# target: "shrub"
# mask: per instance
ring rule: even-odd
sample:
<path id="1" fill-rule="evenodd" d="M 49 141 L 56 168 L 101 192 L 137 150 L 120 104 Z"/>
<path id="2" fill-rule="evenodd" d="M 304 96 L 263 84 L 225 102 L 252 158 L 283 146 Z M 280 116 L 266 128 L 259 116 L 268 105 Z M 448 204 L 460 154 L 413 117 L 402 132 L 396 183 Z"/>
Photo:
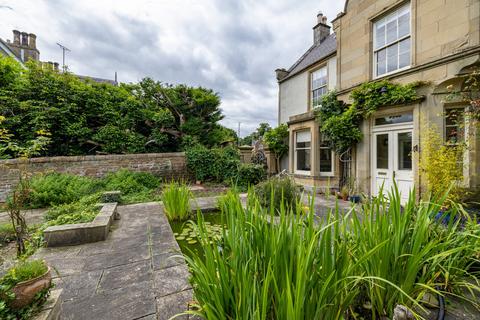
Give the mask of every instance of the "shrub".
<path id="1" fill-rule="evenodd" d="M 15 231 L 11 223 L 4 223 L 0 224 L 0 245 L 1 247 L 2 243 L 8 242 L 14 239 L 15 239 Z"/>
<path id="2" fill-rule="evenodd" d="M 96 191 L 100 188 L 99 182 L 92 178 L 79 176 L 69 174 L 51 173 L 46 174 L 41 174 L 33 176 L 30 182 L 31 191 L 29 195 L 28 203 L 30 208 L 43 208 L 56 205 L 78 201 L 82 197 Z"/>
<path id="3" fill-rule="evenodd" d="M 136 193 L 150 191 L 155 189 L 159 187 L 160 183 L 160 179 L 154 176 L 153 174 L 144 172 L 133 172 L 126 169 L 122 169 L 116 172 L 108 174 L 103 180 L 103 190 L 108 191 L 112 191 L 116 190 L 121 191 L 123 195 L 128 195 Z"/>
<path id="4" fill-rule="evenodd" d="M 236 183 L 239 187 L 247 187 L 258 184 L 260 182 L 265 179 L 266 175 L 266 171 L 262 165 L 250 164 L 241 164 L 238 168 Z"/>
<path id="5" fill-rule="evenodd" d="M 452 188 L 449 193 L 448 200 L 456 202 L 460 202 L 465 194 L 465 192 L 461 186 L 463 178 L 463 172 L 462 159 L 465 148 L 463 144 L 450 145 L 445 143 L 440 135 L 436 126 L 425 124 L 427 128 L 421 138 L 421 150 L 419 166 L 423 173 L 428 192 L 438 195 L 445 192 L 448 188 Z"/>
<path id="6" fill-rule="evenodd" d="M 240 163 L 240 157 L 238 152 L 239 151 L 232 147 L 222 148 L 215 148 L 209 149 L 203 146 L 198 145 L 191 148 L 186 151 L 186 160 L 188 169 L 192 172 L 198 181 L 208 181 L 223 182 L 228 181 L 235 177 Z"/>
<path id="7" fill-rule="evenodd" d="M 119 190 L 125 198 L 125 202 L 134 202 L 152 198 L 152 192 L 158 188 L 160 184 L 160 179 L 149 173 L 133 172 L 124 169 L 111 173 L 101 179 L 65 174 L 56 173 L 40 174 L 32 177 L 30 184 L 31 191 L 28 198 L 28 207 L 35 208 L 42 208 L 64 204 L 71 204 L 78 201 L 84 197 L 102 191 L 110 191 Z"/>
<path id="8" fill-rule="evenodd" d="M 276 214 L 281 211 L 282 205 L 286 210 L 288 212 L 295 212 L 297 204 L 300 200 L 300 191 L 298 186 L 297 186 L 292 178 L 284 176 L 285 177 L 273 177 L 259 184 L 255 188 L 255 192 L 259 199 L 261 205 L 266 208 L 273 211 Z"/>
<path id="9" fill-rule="evenodd" d="M 191 212 L 190 205 L 190 200 L 192 196 L 189 188 L 184 184 L 173 182 L 164 187 L 162 194 L 162 199 L 166 214 L 169 220 L 178 220 L 180 221 L 185 220 L 189 217 Z"/>
<path id="10" fill-rule="evenodd" d="M 101 194 L 102 193 L 95 193 L 95 194 L 83 197 L 83 198 L 76 202 L 58 205 L 51 208 L 46 212 L 45 218 L 47 221 L 46 225 L 60 225 L 78 223 L 84 223 L 93 221 L 99 211 L 98 204 Z"/>

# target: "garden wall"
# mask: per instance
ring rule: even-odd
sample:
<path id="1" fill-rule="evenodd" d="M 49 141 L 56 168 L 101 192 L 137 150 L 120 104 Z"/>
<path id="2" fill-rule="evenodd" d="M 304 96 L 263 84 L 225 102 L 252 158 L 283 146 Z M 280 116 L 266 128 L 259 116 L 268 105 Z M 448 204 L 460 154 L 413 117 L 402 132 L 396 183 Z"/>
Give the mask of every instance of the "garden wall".
<path id="1" fill-rule="evenodd" d="M 34 158 L 26 160 L 17 159 L 0 160 L 0 202 L 4 202 L 13 187 L 18 183 L 19 171 L 22 168 L 33 174 L 38 173 L 52 172 L 67 173 L 84 176 L 97 177 L 101 177 L 110 172 L 114 172 L 123 169 L 139 172 L 148 172 L 165 179 L 178 178 L 188 178 L 184 152 L 172 153 L 137 154 L 121 155 L 70 156 Z"/>

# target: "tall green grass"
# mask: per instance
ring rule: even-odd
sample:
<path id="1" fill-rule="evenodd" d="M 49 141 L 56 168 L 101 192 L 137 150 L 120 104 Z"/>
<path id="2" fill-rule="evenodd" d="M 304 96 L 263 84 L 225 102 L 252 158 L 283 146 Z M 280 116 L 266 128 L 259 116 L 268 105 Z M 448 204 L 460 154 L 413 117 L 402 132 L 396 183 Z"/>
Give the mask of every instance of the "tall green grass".
<path id="1" fill-rule="evenodd" d="M 441 200 L 416 203 L 412 194 L 408 203 L 402 209 L 398 192 L 395 188 L 387 200 L 378 198 L 356 211 L 352 210 L 342 216 L 338 209 L 333 211 L 329 218 L 316 224 L 313 214 L 303 215 L 300 207 L 294 212 L 281 206 L 278 219 L 274 220 L 273 211 L 262 208 L 259 201 L 251 193 L 244 209 L 237 194 L 229 193 L 220 204 L 227 227 L 224 231 L 221 249 L 210 242 L 200 214 L 198 218 L 198 230 L 206 258 L 186 257 L 191 269 L 193 286 L 199 310 L 190 311 L 208 319 L 350 319 L 361 317 L 378 319 L 384 316 L 391 317 L 396 304 L 404 304 L 416 314 L 422 313 L 423 306 L 420 302 L 426 292 L 445 295 L 454 294 L 471 301 L 464 289 L 480 293 L 478 279 L 468 269 L 480 247 L 478 224 L 467 221 L 451 223 L 447 226 L 441 225 L 433 218 L 440 208 Z M 453 208 L 451 214 L 461 214 L 460 208 Z M 312 202 L 309 212 L 314 212 Z"/>
<path id="2" fill-rule="evenodd" d="M 180 221 L 188 219 L 191 215 L 190 200 L 192 197 L 191 191 L 185 183 L 172 182 L 167 185 L 163 189 L 161 198 L 165 209 L 165 213 L 170 221 L 176 220 Z"/>

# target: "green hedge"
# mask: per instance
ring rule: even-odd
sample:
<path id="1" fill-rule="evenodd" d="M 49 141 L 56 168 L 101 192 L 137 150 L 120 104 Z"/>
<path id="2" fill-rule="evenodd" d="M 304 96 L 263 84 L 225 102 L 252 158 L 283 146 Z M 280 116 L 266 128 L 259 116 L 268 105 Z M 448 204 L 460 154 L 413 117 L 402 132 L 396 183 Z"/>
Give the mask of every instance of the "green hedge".
<path id="1" fill-rule="evenodd" d="M 203 146 L 198 145 L 186 150 L 186 156 L 187 166 L 189 170 L 195 177 L 199 181 L 223 182 L 236 185 L 243 188 L 257 184 L 266 178 L 266 172 L 262 165 L 248 164 L 242 164 L 240 161 L 240 155 L 237 149 L 233 147 L 219 148 L 214 148 L 210 149 Z"/>

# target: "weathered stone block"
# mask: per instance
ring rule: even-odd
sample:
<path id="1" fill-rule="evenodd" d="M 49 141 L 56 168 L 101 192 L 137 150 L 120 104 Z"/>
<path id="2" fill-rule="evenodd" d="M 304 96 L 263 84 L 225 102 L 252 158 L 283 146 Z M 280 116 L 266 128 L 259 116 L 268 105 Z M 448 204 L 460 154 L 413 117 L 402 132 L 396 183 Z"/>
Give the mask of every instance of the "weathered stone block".
<path id="1" fill-rule="evenodd" d="M 74 245 L 96 242 L 105 240 L 108 236 L 108 233 L 115 217 L 118 216 L 116 203 L 105 203 L 99 213 L 93 221 L 89 223 L 82 223 L 48 227 L 44 232 L 45 241 L 47 247 Z"/>
<path id="2" fill-rule="evenodd" d="M 102 194 L 101 201 L 105 203 L 112 203 L 116 202 L 117 203 L 121 202 L 121 195 L 122 195 L 121 191 L 107 191 L 109 192 L 105 192 Z"/>

